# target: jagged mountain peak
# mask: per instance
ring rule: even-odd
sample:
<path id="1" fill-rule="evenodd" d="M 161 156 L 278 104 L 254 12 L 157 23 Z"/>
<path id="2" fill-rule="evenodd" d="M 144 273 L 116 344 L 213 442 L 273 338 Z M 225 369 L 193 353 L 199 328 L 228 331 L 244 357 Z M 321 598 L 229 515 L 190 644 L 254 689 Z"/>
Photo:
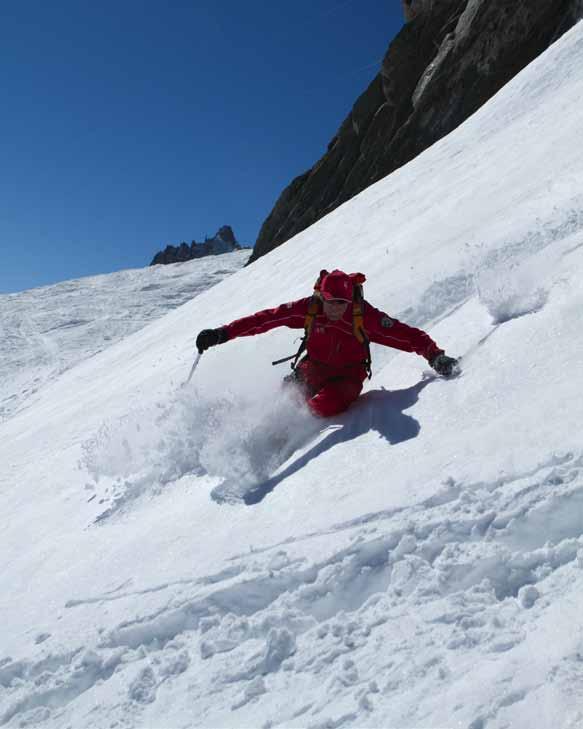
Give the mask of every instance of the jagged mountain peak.
<path id="1" fill-rule="evenodd" d="M 176 246 L 172 245 L 168 245 L 165 249 L 156 253 L 150 265 L 169 264 L 187 261 L 211 255 L 217 255 L 242 249 L 241 248 L 230 225 L 222 225 L 215 235 L 211 237 L 206 236 L 204 242 L 200 243 L 195 240 L 192 241 L 190 245 L 184 242 Z"/>

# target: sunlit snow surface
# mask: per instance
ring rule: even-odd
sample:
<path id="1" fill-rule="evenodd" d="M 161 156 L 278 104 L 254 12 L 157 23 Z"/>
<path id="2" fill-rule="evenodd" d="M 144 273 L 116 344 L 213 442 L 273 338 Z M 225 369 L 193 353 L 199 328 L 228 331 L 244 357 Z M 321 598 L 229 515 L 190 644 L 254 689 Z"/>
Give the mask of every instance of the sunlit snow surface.
<path id="1" fill-rule="evenodd" d="M 141 330 L 61 374 L 0 426 L 0 506 L 3 517 L 0 583 L 0 724 L 12 727 L 270 727 L 436 729 L 580 729 L 583 725 L 583 399 L 580 395 L 583 354 L 583 26 L 577 26 L 451 136 L 280 248 Z M 296 350 L 298 333 L 283 329 L 225 344 L 204 354 L 188 386 L 193 332 L 308 293 L 319 269 L 336 267 L 367 274 L 366 296 L 386 312 L 426 328 L 448 353 L 462 356 L 463 375 L 451 381 L 435 378 L 417 356 L 374 347 L 372 377 L 361 400 L 341 418 L 317 422 L 279 385 L 286 368 L 271 368 L 271 361 Z"/>
<path id="2" fill-rule="evenodd" d="M 249 256 L 249 250 L 211 257 L 185 263 L 122 271 L 117 273 L 79 279 L 9 295 L 0 295 L 0 422 L 22 407 L 26 400 L 71 367 L 143 327 L 164 314 L 189 300 L 243 266 Z"/>

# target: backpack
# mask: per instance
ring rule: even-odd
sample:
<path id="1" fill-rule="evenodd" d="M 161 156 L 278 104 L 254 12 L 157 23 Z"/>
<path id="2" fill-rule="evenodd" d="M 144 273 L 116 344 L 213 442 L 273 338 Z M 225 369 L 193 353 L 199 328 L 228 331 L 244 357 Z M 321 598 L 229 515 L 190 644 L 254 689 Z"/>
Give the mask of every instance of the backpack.
<path id="1" fill-rule="evenodd" d="M 365 302 L 363 294 L 363 284 L 366 278 L 362 273 L 348 274 L 353 283 L 353 300 L 352 304 L 353 316 L 353 332 L 358 341 L 365 346 L 366 358 L 363 362 L 369 379 L 372 377 L 371 366 L 370 342 L 364 326 L 364 312 Z M 321 312 L 322 301 L 320 290 L 322 280 L 328 274 L 328 270 L 322 269 L 315 283 L 314 290 L 310 300 L 304 324 L 304 336 L 296 354 L 273 362 L 272 364 L 275 365 L 292 360 L 291 369 L 295 371 L 301 356 L 306 349 L 315 318 Z"/>

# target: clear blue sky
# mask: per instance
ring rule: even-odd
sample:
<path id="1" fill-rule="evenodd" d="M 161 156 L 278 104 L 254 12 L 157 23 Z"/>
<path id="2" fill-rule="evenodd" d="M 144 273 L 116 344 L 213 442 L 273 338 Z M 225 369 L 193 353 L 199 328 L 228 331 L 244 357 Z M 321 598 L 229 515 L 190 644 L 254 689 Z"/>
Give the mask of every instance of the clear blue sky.
<path id="1" fill-rule="evenodd" d="M 0 116 L 0 293 L 5 293 L 81 276 L 147 265 L 156 251 L 167 244 L 200 239 L 229 223 L 242 243 L 253 245 L 261 224 L 284 187 L 319 158 L 356 99 L 376 73 L 387 46 L 403 23 L 399 0 L 273 0 L 157 1 L 24 0 L 4 3 L 0 28 L 0 76 L 3 100 Z"/>

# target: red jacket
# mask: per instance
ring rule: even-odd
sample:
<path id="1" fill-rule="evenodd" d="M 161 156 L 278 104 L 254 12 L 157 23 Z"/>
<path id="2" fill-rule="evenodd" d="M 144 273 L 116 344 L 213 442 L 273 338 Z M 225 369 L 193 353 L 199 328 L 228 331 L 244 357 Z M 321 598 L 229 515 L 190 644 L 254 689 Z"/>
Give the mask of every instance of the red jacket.
<path id="1" fill-rule="evenodd" d="M 353 332 L 353 320 L 352 305 L 349 305 L 342 319 L 338 321 L 332 322 L 320 312 L 315 318 L 307 345 L 307 353 L 311 360 L 334 367 L 361 363 L 366 357 L 365 346 L 358 341 Z M 364 327 L 371 342 L 409 352 L 414 352 L 429 360 L 443 352 L 424 331 L 407 325 L 391 317 L 366 302 L 364 308 Z M 304 329 L 306 317 L 311 297 L 307 297 L 297 301 L 283 304 L 276 308 L 260 311 L 254 314 L 234 321 L 224 327 L 227 331 L 229 339 L 260 334 L 281 326 L 285 326 L 292 329 Z"/>

